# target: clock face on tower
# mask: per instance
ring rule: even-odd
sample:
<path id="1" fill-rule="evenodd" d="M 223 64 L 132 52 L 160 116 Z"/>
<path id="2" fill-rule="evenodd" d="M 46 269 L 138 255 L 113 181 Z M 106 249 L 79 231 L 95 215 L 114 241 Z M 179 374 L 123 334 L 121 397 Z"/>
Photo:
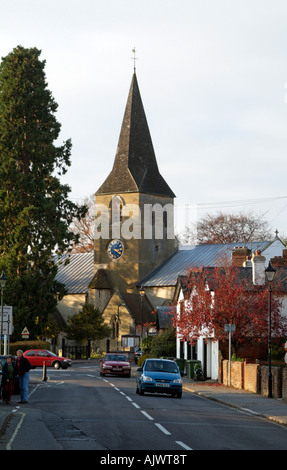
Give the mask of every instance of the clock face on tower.
<path id="1" fill-rule="evenodd" d="M 115 260 L 120 258 L 123 254 L 124 250 L 124 246 L 121 240 L 115 239 L 109 242 L 108 248 L 107 250 L 110 257 L 110 258 Z"/>

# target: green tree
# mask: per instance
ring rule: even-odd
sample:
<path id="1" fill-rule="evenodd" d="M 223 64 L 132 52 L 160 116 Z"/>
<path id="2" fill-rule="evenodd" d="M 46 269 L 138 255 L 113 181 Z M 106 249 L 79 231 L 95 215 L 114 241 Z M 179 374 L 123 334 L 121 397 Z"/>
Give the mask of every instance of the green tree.
<path id="1" fill-rule="evenodd" d="M 19 46 L 2 59 L 0 66 L 0 254 L 0 270 L 4 270 L 8 281 L 5 291 L 5 303 L 14 307 L 14 323 L 15 331 L 13 339 L 17 340 L 21 329 L 27 326 L 33 339 L 40 335 L 47 321 L 48 314 L 56 307 L 56 294 L 64 295 L 63 287 L 55 282 L 56 266 L 53 255 L 69 251 L 78 238 L 68 229 L 73 219 L 84 215 L 86 208 L 78 206 L 68 200 L 69 186 L 61 184 L 59 177 L 66 172 L 70 165 L 71 145 L 70 139 L 59 145 L 55 143 L 59 136 L 61 127 L 55 116 L 58 106 L 48 88 L 44 70 L 46 62 L 39 59 L 41 52 L 35 48 L 26 49 Z"/>
<path id="2" fill-rule="evenodd" d="M 150 357 L 159 357 L 163 356 L 172 357 L 176 357 L 176 337 L 175 328 L 171 328 L 166 330 L 158 335 L 153 337 L 150 348 Z"/>
<path id="3" fill-rule="evenodd" d="M 68 339 L 80 341 L 91 339 L 93 341 L 105 338 L 111 335 L 111 328 L 105 324 L 104 325 L 104 320 L 100 311 L 94 307 L 95 306 L 87 302 L 83 307 L 79 314 L 73 316 L 69 318 L 68 322 L 69 324 L 67 334 L 68 332 Z"/>

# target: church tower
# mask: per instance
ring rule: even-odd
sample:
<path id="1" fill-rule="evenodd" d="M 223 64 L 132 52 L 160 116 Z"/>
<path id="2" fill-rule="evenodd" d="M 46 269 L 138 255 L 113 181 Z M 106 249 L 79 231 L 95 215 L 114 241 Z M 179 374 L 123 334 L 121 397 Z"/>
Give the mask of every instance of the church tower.
<path id="1" fill-rule="evenodd" d="M 96 193 L 96 218 L 94 260 L 95 264 L 95 271 L 103 269 L 113 288 L 123 293 L 135 293 L 140 281 L 170 256 L 176 249 L 176 241 L 174 235 L 174 193 L 161 175 L 159 171 L 146 117 L 137 80 L 135 72 L 132 79 L 119 138 L 116 154 L 111 172 Z"/>

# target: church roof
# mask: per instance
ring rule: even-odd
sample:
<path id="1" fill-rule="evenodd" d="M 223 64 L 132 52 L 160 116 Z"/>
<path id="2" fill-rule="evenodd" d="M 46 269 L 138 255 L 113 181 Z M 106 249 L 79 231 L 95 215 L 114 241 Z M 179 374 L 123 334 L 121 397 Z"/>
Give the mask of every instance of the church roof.
<path id="1" fill-rule="evenodd" d="M 135 321 L 136 325 L 141 324 L 141 299 L 139 293 L 121 293 L 121 296 L 129 311 L 133 317 Z M 143 315 L 144 323 L 153 323 L 157 321 L 157 317 L 155 313 L 152 305 L 149 300 L 147 296 L 144 296 L 143 302 L 142 307 L 143 305 Z"/>
<path id="2" fill-rule="evenodd" d="M 116 154 L 112 170 L 103 184 L 95 194 L 110 194 L 136 192 L 167 196 L 174 199 L 175 195 L 159 172 L 151 137 L 142 101 L 138 85 L 136 74 L 134 73 L 131 84 L 123 120 Z"/>
<path id="3" fill-rule="evenodd" d="M 56 280 L 61 283 L 64 284 L 69 294 L 80 294 L 87 293 L 89 284 L 93 280 L 94 276 L 94 255 L 91 251 L 91 253 L 79 253 L 68 255 L 64 255 L 60 257 L 56 257 L 56 261 L 58 266 L 58 272 L 56 276 Z"/>
<path id="4" fill-rule="evenodd" d="M 222 265 L 222 260 L 231 258 L 232 249 L 237 246 L 238 247 L 242 246 L 242 243 L 212 244 L 191 246 L 183 247 L 177 251 L 144 279 L 137 285 L 145 287 L 164 286 L 175 286 L 177 282 L 178 276 L 185 275 L 191 267 L 196 267 L 200 268 L 204 266 L 208 266 L 213 267 Z M 253 250 L 258 249 L 263 252 L 273 242 L 267 241 L 254 241 L 245 244 L 247 248 Z"/>
<path id="5" fill-rule="evenodd" d="M 109 279 L 104 269 L 98 269 L 89 285 L 89 288 L 92 289 L 111 289 L 112 287 Z"/>

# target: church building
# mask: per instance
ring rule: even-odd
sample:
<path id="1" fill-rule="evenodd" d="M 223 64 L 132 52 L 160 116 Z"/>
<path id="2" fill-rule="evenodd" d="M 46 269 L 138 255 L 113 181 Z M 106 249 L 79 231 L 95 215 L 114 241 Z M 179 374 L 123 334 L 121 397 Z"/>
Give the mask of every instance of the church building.
<path id="1" fill-rule="evenodd" d="M 112 329 L 112 335 L 101 342 L 100 347 L 101 351 L 122 349 L 122 339 L 126 338 L 126 345 L 135 345 L 132 337 L 145 337 L 148 333 L 158 331 L 160 327 L 155 309 L 158 305 L 162 305 L 166 299 L 157 300 L 157 295 L 150 297 L 140 289 L 141 281 L 177 251 L 177 242 L 174 235 L 174 201 L 175 195 L 159 171 L 135 71 L 131 83 L 116 152 L 111 172 L 95 194 L 96 219 L 95 224 L 95 242 L 93 254 L 72 254 L 70 265 L 60 267 L 57 279 L 67 285 L 69 279 L 74 276 L 79 278 L 82 264 L 86 266 L 82 271 L 85 280 L 80 287 L 84 292 L 69 292 L 74 297 L 69 306 L 69 295 L 60 302 L 57 308 L 66 321 L 71 314 L 80 308 L 80 304 L 87 300 L 100 309 L 106 322 Z"/>

